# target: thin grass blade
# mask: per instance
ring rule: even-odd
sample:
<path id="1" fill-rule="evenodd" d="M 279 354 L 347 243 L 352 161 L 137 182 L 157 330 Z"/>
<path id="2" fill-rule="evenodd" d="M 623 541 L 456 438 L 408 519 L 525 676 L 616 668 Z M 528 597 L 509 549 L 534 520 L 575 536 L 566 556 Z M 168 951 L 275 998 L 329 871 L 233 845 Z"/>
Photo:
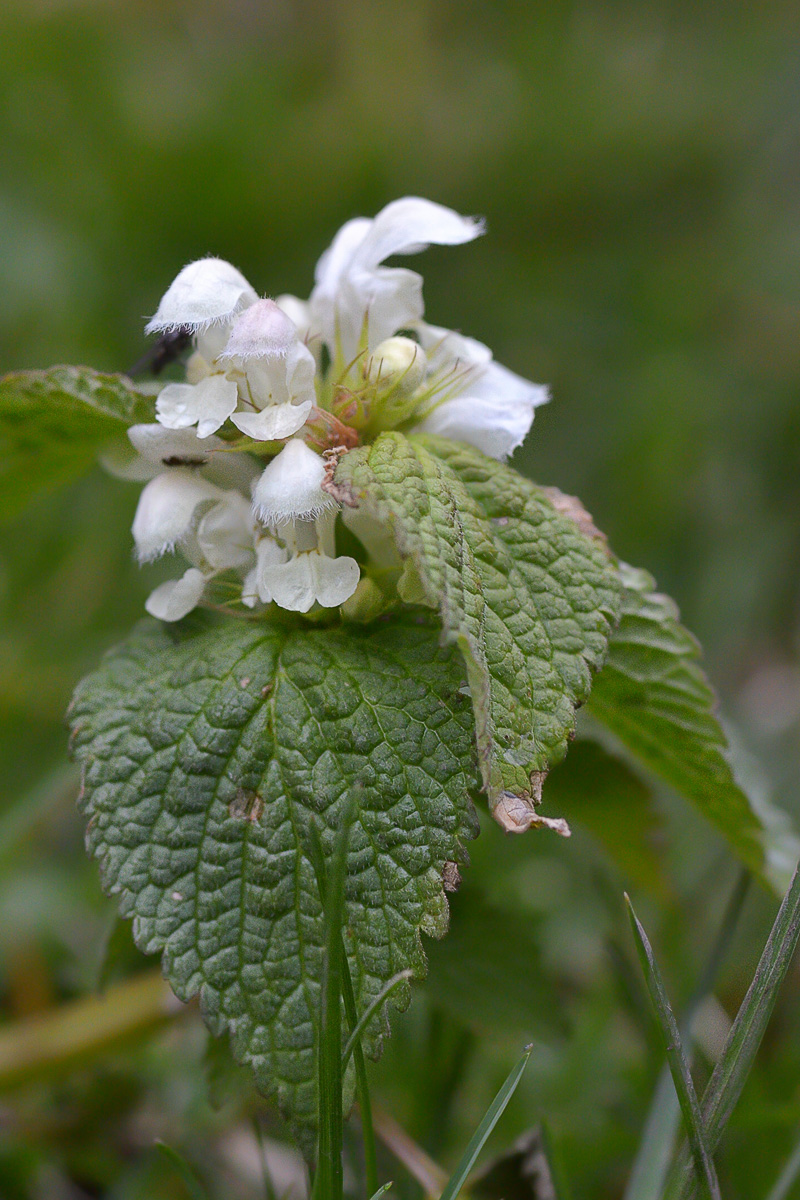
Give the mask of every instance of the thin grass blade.
<path id="1" fill-rule="evenodd" d="M 326 960 L 321 1000 L 319 1066 L 319 1125 L 318 1158 L 313 1191 L 314 1200 L 343 1200 L 342 1140 L 343 1134 L 341 1045 L 342 1041 L 342 989 L 344 886 L 349 838 L 354 812 L 352 800 L 343 814 L 329 874 L 325 872 L 321 843 L 313 826 L 309 841 L 325 915 L 326 939 Z"/>
<path id="2" fill-rule="evenodd" d="M 390 1190 L 393 1185 L 392 1180 L 382 1186 L 372 1194 L 370 1200 L 379 1200 L 379 1198 L 383 1196 Z"/>
<path id="3" fill-rule="evenodd" d="M 182 1155 L 172 1147 L 160 1140 L 156 1140 L 155 1145 L 160 1154 L 171 1166 L 182 1181 L 188 1193 L 192 1200 L 209 1200 L 209 1194 L 194 1169 Z"/>
<path id="4" fill-rule="evenodd" d="M 767 1200 L 786 1200 L 794 1183 L 800 1178 L 800 1141 L 799 1141 L 786 1163 L 777 1181 L 767 1196 Z"/>
<path id="5" fill-rule="evenodd" d="M 778 991 L 786 975 L 800 936 L 800 871 L 796 869 L 755 972 L 754 978 L 730 1030 L 726 1043 L 703 1096 L 702 1113 L 707 1145 L 710 1153 L 714 1152 L 738 1100 L 752 1066 L 777 998 Z M 686 1200 L 696 1194 L 696 1182 L 692 1160 L 683 1150 L 669 1182 L 667 1196 Z"/>
<path id="6" fill-rule="evenodd" d="M 482 1149 L 512 1097 L 519 1083 L 534 1046 L 529 1045 L 506 1079 L 472 1137 L 458 1166 L 441 1194 L 440 1200 L 456 1200 L 474 1165 Z"/>
<path id="7" fill-rule="evenodd" d="M 697 1170 L 710 1200 L 721 1200 L 716 1172 L 706 1145 L 700 1107 L 682 1045 L 676 1019 L 668 1000 L 659 969 L 647 936 L 626 893 L 625 898 L 638 953 L 652 1005 L 657 1017 L 665 1051 Z"/>
<path id="8" fill-rule="evenodd" d="M 624 1200 L 651 1200 L 655 1196 L 661 1196 L 668 1176 L 677 1134 L 680 1126 L 681 1112 L 669 1067 L 666 1063 L 658 1081 L 644 1127 L 643 1134 L 624 1195 Z M 721 965 L 726 958 L 752 881 L 751 873 L 744 868 L 738 875 L 712 947 L 679 1027 L 688 1060 L 691 1066 L 692 1025 L 703 1000 L 713 991 Z"/>
<path id="9" fill-rule="evenodd" d="M 391 994 L 399 984 L 405 980 L 412 978 L 412 971 L 408 969 L 400 972 L 390 979 L 384 987 L 364 1011 L 353 1028 L 344 1049 L 342 1057 L 342 1065 L 345 1070 L 352 1053 L 364 1030 L 375 1014 L 388 999 Z"/>

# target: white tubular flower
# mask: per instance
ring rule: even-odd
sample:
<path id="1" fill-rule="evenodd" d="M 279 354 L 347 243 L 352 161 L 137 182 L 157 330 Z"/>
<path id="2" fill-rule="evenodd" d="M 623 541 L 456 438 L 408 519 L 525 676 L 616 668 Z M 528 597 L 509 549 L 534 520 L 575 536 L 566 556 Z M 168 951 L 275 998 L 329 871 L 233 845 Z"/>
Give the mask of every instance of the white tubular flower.
<path id="1" fill-rule="evenodd" d="M 426 413 L 417 428 L 422 431 L 468 443 L 490 456 L 502 461 L 522 443 L 532 424 L 535 408 L 549 400 L 547 388 L 527 381 L 494 361 L 490 350 L 481 343 L 448 330 L 418 322 L 416 327 L 422 345 L 428 355 L 431 376 L 445 397 Z"/>
<path id="2" fill-rule="evenodd" d="M 157 397 L 156 404 L 157 419 L 166 428 L 176 430 L 197 426 L 197 438 L 204 439 L 215 433 L 235 410 L 238 399 L 238 385 L 221 374 L 209 374 L 195 384 L 172 383 L 164 387 Z"/>
<path id="3" fill-rule="evenodd" d="M 181 270 L 162 298 L 157 310 L 146 327 L 146 333 L 163 332 L 184 327 L 197 334 L 215 325 L 229 322 L 239 311 L 256 302 L 257 295 L 243 275 L 227 261 L 210 257 L 190 263 Z"/>
<path id="4" fill-rule="evenodd" d="M 219 500 L 224 493 L 190 469 L 175 468 L 157 476 L 148 483 L 141 494 L 134 519 L 132 530 L 139 562 L 150 561 L 172 550 L 192 532 L 197 508 L 203 504 Z"/>
<path id="5" fill-rule="evenodd" d="M 282 608 L 298 612 L 308 612 L 316 602 L 323 607 L 338 607 L 354 593 L 359 582 L 360 570 L 356 560 L 345 556 L 331 558 L 315 550 L 299 552 L 287 562 L 273 566 L 267 571 L 266 576 L 272 599 Z"/>
<path id="6" fill-rule="evenodd" d="M 214 437 L 200 441 L 193 429 L 171 431 L 157 423 L 132 425 L 127 432 L 134 453 L 114 450 L 100 457 L 102 465 L 115 477 L 135 481 L 147 481 L 161 473 L 165 466 L 185 465 L 190 466 L 206 466 L 210 461 L 212 452 L 224 446 L 224 442 Z"/>
<path id="7" fill-rule="evenodd" d="M 257 440 L 282 440 L 295 434 L 305 422 L 316 399 L 314 378 L 316 369 L 314 357 L 300 339 L 296 326 L 276 302 L 266 299 L 257 302 L 240 315 L 234 323 L 225 349 L 220 357 L 245 374 L 248 400 L 256 407 L 256 412 L 240 412 L 233 414 L 232 421 L 245 435 Z"/>
<path id="8" fill-rule="evenodd" d="M 336 505 L 334 499 L 321 488 L 325 473 L 325 465 L 320 457 L 300 439 L 292 437 L 266 468 L 254 488 L 253 505 L 256 516 L 266 525 L 279 525 L 293 520 L 313 518 Z"/>
<path id="9" fill-rule="evenodd" d="M 205 561 L 217 570 L 247 566 L 253 560 L 254 524 L 251 507 L 245 497 L 236 491 L 229 491 L 201 517 L 196 530 L 196 543 Z"/>
<path id="10" fill-rule="evenodd" d="M 275 297 L 275 303 L 278 307 L 293 323 L 301 340 L 305 340 L 309 332 L 310 326 L 310 313 L 308 301 L 303 301 L 291 294 L 281 294 Z"/>
<path id="11" fill-rule="evenodd" d="M 195 568 L 189 568 L 181 578 L 164 582 L 153 591 L 145 602 L 146 611 L 158 619 L 169 622 L 180 620 L 196 607 L 202 597 L 207 580 L 201 571 Z"/>
<path id="12" fill-rule="evenodd" d="M 287 561 L 288 551 L 271 537 L 267 536 L 261 538 L 255 545 L 256 564 L 245 578 L 242 593 L 242 602 L 249 607 L 254 607 L 257 602 L 270 603 L 273 598 L 270 582 L 271 571 L 274 567 Z"/>
<path id="13" fill-rule="evenodd" d="M 365 322 L 368 329 L 368 344 L 371 349 L 402 328 L 420 319 L 423 313 L 422 280 L 417 273 L 401 268 L 387 268 L 379 266 L 388 257 L 395 254 L 417 253 L 432 244 L 453 245 L 469 242 L 482 233 L 483 227 L 480 222 L 459 215 L 451 209 L 417 197 L 407 197 L 388 204 L 373 220 L 357 218 L 345 224 L 318 263 L 315 274 L 316 284 L 309 302 L 313 328 L 319 331 L 333 354 L 337 349 L 337 340 L 346 363 L 357 353 Z"/>

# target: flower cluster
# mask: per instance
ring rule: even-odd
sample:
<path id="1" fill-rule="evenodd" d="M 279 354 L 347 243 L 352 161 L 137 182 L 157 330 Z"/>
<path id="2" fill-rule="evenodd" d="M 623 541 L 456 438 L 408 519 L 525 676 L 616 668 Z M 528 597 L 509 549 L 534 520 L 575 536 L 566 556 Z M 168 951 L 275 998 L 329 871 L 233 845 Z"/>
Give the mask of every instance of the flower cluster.
<path id="1" fill-rule="evenodd" d="M 182 577 L 159 585 L 147 600 L 148 612 L 166 621 L 178 620 L 202 601 L 256 609 L 272 603 L 293 611 L 339 607 L 355 594 L 362 571 L 356 558 L 336 553 L 337 502 L 325 486 L 331 458 L 387 429 L 426 431 L 471 444 L 501 460 L 521 443 L 546 392 L 495 363 L 484 344 L 423 321 L 422 278 L 412 270 L 382 265 L 389 256 L 419 252 L 431 244 L 454 245 L 469 242 L 482 232 L 481 223 L 426 200 L 410 197 L 391 203 L 373 219 L 357 218 L 346 223 L 317 264 L 314 288 L 307 302 L 288 295 L 262 300 L 238 270 L 223 260 L 208 258 L 189 264 L 175 278 L 146 329 L 151 333 L 190 332 L 194 345 L 183 383 L 167 383 L 156 397 L 156 424 L 133 426 L 128 433 L 136 456 L 117 471 L 145 483 L 132 532 L 142 562 L 179 548 L 190 565 Z M 352 520 L 349 527 L 363 544 L 362 562 L 384 565 L 387 557 L 373 531 Z"/>

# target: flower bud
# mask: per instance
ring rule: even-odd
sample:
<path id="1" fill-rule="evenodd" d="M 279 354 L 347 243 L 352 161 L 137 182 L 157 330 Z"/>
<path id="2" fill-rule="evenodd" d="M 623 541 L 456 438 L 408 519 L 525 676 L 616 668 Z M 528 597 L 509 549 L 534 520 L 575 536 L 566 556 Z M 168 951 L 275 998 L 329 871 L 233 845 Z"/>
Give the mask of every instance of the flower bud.
<path id="1" fill-rule="evenodd" d="M 368 358 L 366 365 L 366 375 L 369 381 L 380 387 L 382 391 L 392 391 L 405 396 L 413 393 L 423 381 L 427 368 L 427 360 L 421 347 L 412 339 L 401 336 L 395 336 L 387 339 L 379 344 Z"/>

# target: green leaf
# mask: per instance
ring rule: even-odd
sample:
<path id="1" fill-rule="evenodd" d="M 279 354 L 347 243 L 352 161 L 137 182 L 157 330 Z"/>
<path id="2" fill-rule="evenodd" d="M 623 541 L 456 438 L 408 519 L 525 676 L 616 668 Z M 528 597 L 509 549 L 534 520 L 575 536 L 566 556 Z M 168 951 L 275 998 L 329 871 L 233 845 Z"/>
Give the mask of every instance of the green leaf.
<path id="1" fill-rule="evenodd" d="M 595 681 L 587 710 L 606 726 L 643 763 L 692 802 L 721 830 L 743 862 L 760 873 L 765 867 L 764 827 L 735 779 L 726 754 L 727 741 L 715 713 L 715 696 L 698 662 L 700 651 L 695 639 L 679 622 L 677 609 L 670 599 L 654 591 L 654 580 L 644 572 L 622 566 L 624 586 L 620 624 L 610 640 L 608 660 Z"/>
<path id="2" fill-rule="evenodd" d="M 131 424 L 153 421 L 153 400 L 138 390 L 123 375 L 104 375 L 83 367 L 60 366 L 44 371 L 28 371 L 8 375 L 0 380 L 0 518 L 5 519 L 21 509 L 37 493 L 51 490 L 91 469 L 99 452 L 121 435 Z"/>
<path id="3" fill-rule="evenodd" d="M 514 471 L 468 447 L 441 439 L 388 433 L 343 457 L 334 476 L 338 496 L 390 529 L 406 567 L 399 589 L 403 598 L 421 600 L 440 611 L 445 641 L 456 644 L 463 653 L 476 720 L 479 763 L 493 813 L 505 829 L 518 832 L 548 820 L 535 814 L 546 772 L 564 756 L 575 725 L 575 708 L 588 697 L 592 672 L 602 664 L 618 606 L 619 578 L 603 541 L 581 528 L 568 512 L 558 510 L 558 500 Z M 559 832 L 567 832 L 564 822 L 557 822 Z"/>
<path id="4" fill-rule="evenodd" d="M 85 773 L 81 807 L 89 818 L 88 845 L 100 861 L 105 888 L 119 895 L 122 914 L 133 917 L 136 943 L 147 952 L 163 951 L 166 976 L 182 1000 L 200 992 L 204 1016 L 215 1034 L 230 1029 L 235 1056 L 251 1064 L 260 1090 L 276 1099 L 309 1149 L 312 1145 L 317 1100 L 316 1065 L 325 932 L 319 891 L 306 849 L 312 818 L 330 857 L 343 812 L 354 796 L 355 816 L 348 849 L 343 932 L 358 1010 L 363 1011 L 398 971 L 409 969 L 419 978 L 426 972 L 419 931 L 441 937 L 449 916 L 442 878 L 446 864 L 465 860 L 463 844 L 477 832 L 469 791 L 474 764 L 471 711 L 460 693 L 464 669 L 456 653 L 438 645 L 438 629 L 411 614 L 364 629 L 313 628 L 230 620 L 210 628 L 185 622 L 177 630 L 147 622 L 77 690 L 72 712 L 74 748 Z M 380 1012 L 361 1037 L 366 1050 L 375 1056 L 387 1023 Z M 411 988 L 404 982 L 393 995 L 398 1008 L 407 1005 Z"/>

